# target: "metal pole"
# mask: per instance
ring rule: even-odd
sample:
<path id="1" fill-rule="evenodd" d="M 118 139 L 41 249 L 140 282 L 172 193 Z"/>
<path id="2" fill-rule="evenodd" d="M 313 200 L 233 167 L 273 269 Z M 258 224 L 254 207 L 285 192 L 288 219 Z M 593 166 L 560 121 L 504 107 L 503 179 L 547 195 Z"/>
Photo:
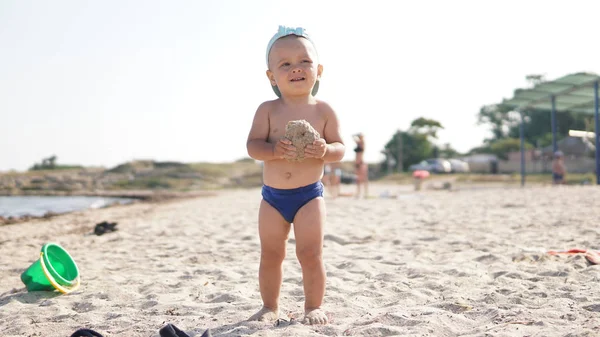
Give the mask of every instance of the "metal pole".
<path id="1" fill-rule="evenodd" d="M 397 171 L 399 172 L 403 172 L 403 150 L 402 133 L 399 129 L 397 132 L 397 140 L 396 138 L 397 144 L 397 155 L 398 159 L 396 165 L 397 163 Z"/>
<path id="2" fill-rule="evenodd" d="M 551 97 L 552 108 L 551 113 L 551 119 L 552 137 L 553 153 L 557 151 L 558 151 L 557 140 L 556 128 L 557 128 L 556 116 L 555 97 L 553 94 Z"/>
<path id="3" fill-rule="evenodd" d="M 599 83 L 600 81 L 596 81 L 594 85 L 595 99 L 595 151 L 596 171 L 597 185 L 600 185 L 600 127 L 599 104 L 600 106 L 599 97 Z"/>
<path id="4" fill-rule="evenodd" d="M 386 174 L 388 174 L 388 175 L 392 173 L 392 167 L 391 165 L 392 161 L 392 157 L 391 152 L 388 148 L 381 152 L 385 155 L 386 167 Z"/>
<path id="5" fill-rule="evenodd" d="M 521 117 L 521 121 L 519 130 L 520 136 L 520 144 L 521 164 L 521 186 L 523 187 L 525 184 L 525 158 L 524 137 L 524 116 L 523 112 L 519 112 Z"/>

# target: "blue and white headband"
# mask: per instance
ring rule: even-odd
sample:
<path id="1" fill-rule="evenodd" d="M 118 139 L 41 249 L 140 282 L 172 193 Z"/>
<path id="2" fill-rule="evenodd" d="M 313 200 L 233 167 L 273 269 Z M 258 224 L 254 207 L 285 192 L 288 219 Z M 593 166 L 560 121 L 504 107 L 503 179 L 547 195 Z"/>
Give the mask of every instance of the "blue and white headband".
<path id="1" fill-rule="evenodd" d="M 312 44 L 315 49 L 315 53 L 318 55 L 314 41 L 310 37 L 304 28 L 300 27 L 294 28 L 280 25 L 278 30 L 276 34 L 272 37 L 267 46 L 266 53 L 266 63 L 268 68 L 269 62 L 269 54 L 271 49 L 273 45 L 277 40 L 286 36 L 293 35 L 305 38 Z M 312 95 L 315 96 L 318 91 L 319 85 L 319 80 L 317 80 L 314 86 L 312 91 Z M 277 86 L 271 86 L 278 97 L 281 97 L 281 94 Z"/>
<path id="2" fill-rule="evenodd" d="M 314 41 L 310 37 L 304 28 L 300 27 L 295 28 L 291 27 L 288 27 L 280 25 L 277 33 L 272 37 L 267 46 L 266 53 L 266 61 L 267 67 L 269 60 L 269 54 L 272 47 L 275 42 L 279 39 L 286 36 L 293 35 L 305 38 L 312 43 L 315 48 L 316 53 L 316 47 Z"/>

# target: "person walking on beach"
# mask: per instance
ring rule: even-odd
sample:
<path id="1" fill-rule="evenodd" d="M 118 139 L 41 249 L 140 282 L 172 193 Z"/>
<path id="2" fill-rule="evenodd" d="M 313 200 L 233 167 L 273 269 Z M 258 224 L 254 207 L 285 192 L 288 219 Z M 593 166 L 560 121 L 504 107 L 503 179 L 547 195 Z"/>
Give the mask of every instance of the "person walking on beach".
<path id="1" fill-rule="evenodd" d="M 554 154 L 554 158 L 552 164 L 553 184 L 566 184 L 566 172 L 567 174 L 566 167 L 564 161 L 564 155 L 562 151 L 556 151 Z"/>
<path id="2" fill-rule="evenodd" d="M 361 193 L 361 184 L 363 187 L 363 194 L 366 199 L 368 196 L 368 165 L 364 161 L 365 142 L 363 133 L 359 133 L 353 136 L 356 143 L 356 148 L 354 149 L 355 155 L 355 169 L 357 190 L 356 193 L 356 198 L 359 198 Z"/>
<path id="3" fill-rule="evenodd" d="M 257 109 L 247 140 L 247 150 L 250 157 L 264 162 L 262 196 L 258 214 L 258 226 L 261 248 L 259 275 L 259 285 L 263 306 L 258 312 L 251 316 L 248 320 L 275 321 L 279 316 L 279 298 L 282 281 L 282 265 L 286 251 L 286 244 L 292 222 L 296 241 L 296 255 L 301 266 L 305 299 L 304 310 L 304 322 L 308 324 L 325 324 L 329 320 L 321 308 L 325 292 L 326 274 L 322 258 L 323 234 L 326 213 L 321 180 L 325 162 L 338 162 L 343 158 L 345 151 L 336 113 L 328 104 L 315 98 L 323 68 L 319 61 L 315 46 L 304 29 L 280 26 L 278 31 L 268 43 L 266 60 L 268 68 L 266 73 L 273 89 L 279 98 L 262 103 Z M 287 161 L 296 158 L 296 148 L 284 137 L 287 123 L 294 120 L 306 120 L 322 137 L 304 148 L 304 161 Z"/>

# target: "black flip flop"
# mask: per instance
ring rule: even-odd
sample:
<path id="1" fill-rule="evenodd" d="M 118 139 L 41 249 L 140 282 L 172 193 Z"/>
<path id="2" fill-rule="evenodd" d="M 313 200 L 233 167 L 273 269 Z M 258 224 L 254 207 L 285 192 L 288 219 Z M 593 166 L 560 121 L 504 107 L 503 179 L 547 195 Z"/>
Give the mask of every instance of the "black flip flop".
<path id="1" fill-rule="evenodd" d="M 107 231 L 116 231 L 116 228 L 115 228 L 117 224 L 118 223 L 114 222 L 112 223 L 105 223 L 105 227 Z"/>
<path id="2" fill-rule="evenodd" d="M 116 227 L 117 223 L 109 223 L 105 221 L 102 222 L 97 224 L 96 225 L 94 229 L 94 234 L 95 234 L 99 236 L 109 232 L 112 232 L 118 230 L 114 227 Z"/>
<path id="3" fill-rule="evenodd" d="M 159 330 L 160 337 L 191 337 L 179 329 L 174 325 L 170 324 L 168 324 Z"/>
<path id="4" fill-rule="evenodd" d="M 160 337 L 191 337 L 176 327 L 176 326 L 172 324 L 168 324 L 164 326 L 164 327 L 160 329 L 159 334 L 160 332 Z M 201 337 L 212 337 L 212 335 L 209 328 L 202 335 Z"/>
<path id="5" fill-rule="evenodd" d="M 90 329 L 86 329 L 82 328 L 74 332 L 70 337 L 103 337 L 101 334 L 95 331 Z"/>

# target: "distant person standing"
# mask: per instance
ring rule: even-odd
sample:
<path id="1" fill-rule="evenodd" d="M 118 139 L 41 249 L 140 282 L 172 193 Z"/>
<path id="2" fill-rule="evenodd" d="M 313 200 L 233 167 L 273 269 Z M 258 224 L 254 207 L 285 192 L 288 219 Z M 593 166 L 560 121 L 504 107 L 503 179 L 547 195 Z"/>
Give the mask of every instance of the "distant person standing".
<path id="1" fill-rule="evenodd" d="M 359 198 L 361 193 L 361 184 L 364 188 L 364 198 L 368 197 L 368 165 L 365 163 L 364 158 L 365 145 L 364 136 L 361 132 L 353 136 L 354 140 L 357 144 L 354 150 L 355 154 L 355 169 L 356 179 L 357 188 L 356 197 Z"/>
<path id="2" fill-rule="evenodd" d="M 567 174 L 566 167 L 564 161 L 564 155 L 562 151 L 556 151 L 554 154 L 554 158 L 552 164 L 552 168 L 553 184 L 566 184 L 566 172 Z"/>

